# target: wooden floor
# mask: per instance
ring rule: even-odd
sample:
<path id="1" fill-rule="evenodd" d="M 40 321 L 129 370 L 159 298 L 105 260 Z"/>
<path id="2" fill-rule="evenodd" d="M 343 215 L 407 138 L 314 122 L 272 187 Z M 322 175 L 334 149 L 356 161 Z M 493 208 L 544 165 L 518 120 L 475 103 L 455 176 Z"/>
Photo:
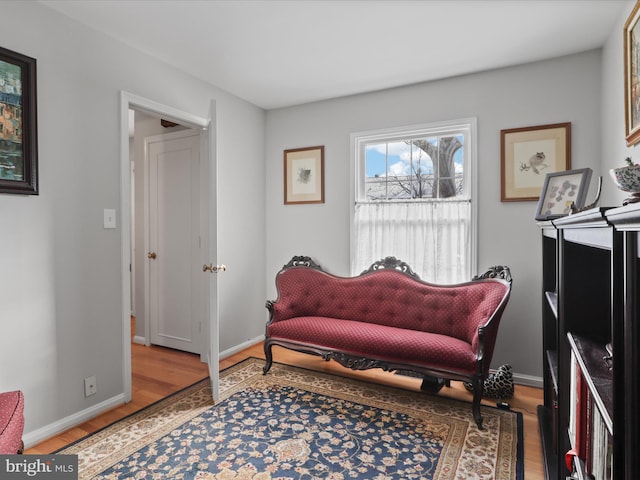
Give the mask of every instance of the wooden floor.
<path id="1" fill-rule="evenodd" d="M 132 343 L 132 402 L 116 408 L 26 450 L 25 453 L 44 454 L 52 452 L 146 406 L 184 387 L 192 384 L 208 375 L 206 364 L 200 362 L 199 356 L 155 346 L 147 347 Z M 517 385 L 514 397 L 508 401 L 513 409 L 523 414 L 524 428 L 525 480 L 542 480 L 544 476 L 536 410 L 537 406 L 542 403 L 542 389 Z M 383 383 L 404 388 L 419 389 L 420 381 L 412 378 L 403 377 L 379 370 L 373 370 L 358 372 L 347 369 L 334 362 L 326 362 L 318 357 L 297 353 L 275 346 L 274 351 L 275 361 L 331 373 Z M 220 370 L 249 357 L 264 358 L 262 344 L 258 344 L 220 361 Z M 460 382 L 452 382 L 451 388 L 443 388 L 439 395 L 470 401 L 472 396 Z M 495 401 L 482 400 L 485 404 L 495 406 Z"/>

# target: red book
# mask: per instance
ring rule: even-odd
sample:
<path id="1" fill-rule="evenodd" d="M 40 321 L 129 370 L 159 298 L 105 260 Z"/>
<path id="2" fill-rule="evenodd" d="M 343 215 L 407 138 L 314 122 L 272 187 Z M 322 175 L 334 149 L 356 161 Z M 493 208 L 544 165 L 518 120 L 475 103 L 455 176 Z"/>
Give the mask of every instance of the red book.
<path id="1" fill-rule="evenodd" d="M 586 445 L 587 433 L 589 428 L 586 422 L 587 414 L 587 406 L 589 402 L 589 395 L 587 382 L 583 378 L 582 372 L 578 369 L 577 382 L 577 395 L 576 418 L 576 450 L 577 454 L 580 458 L 585 459 L 587 450 Z"/>
<path id="2" fill-rule="evenodd" d="M 592 466 L 592 442 L 593 424 L 592 411 L 594 407 L 593 404 L 593 399 L 591 393 L 587 388 L 586 395 L 586 404 L 585 421 L 584 423 L 586 431 L 585 448 L 586 450 L 584 458 L 585 458 L 585 466 L 588 472 L 591 472 Z"/>

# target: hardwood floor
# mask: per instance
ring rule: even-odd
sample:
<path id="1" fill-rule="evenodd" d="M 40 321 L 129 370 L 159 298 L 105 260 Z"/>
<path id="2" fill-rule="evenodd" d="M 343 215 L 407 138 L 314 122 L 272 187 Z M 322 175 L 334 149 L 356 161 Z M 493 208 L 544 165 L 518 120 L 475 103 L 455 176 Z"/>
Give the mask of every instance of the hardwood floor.
<path id="1" fill-rule="evenodd" d="M 208 372 L 206 364 L 200 362 L 199 356 L 155 346 L 147 347 L 132 343 L 133 398 L 131 402 L 116 408 L 26 450 L 25 453 L 43 454 L 52 452 L 146 406 L 207 376 Z M 542 480 L 544 476 L 536 410 L 537 406 L 542 403 L 542 389 L 517 385 L 514 397 L 509 400 L 512 409 L 523 413 L 524 434 L 525 480 Z M 275 361 L 340 375 L 372 381 L 405 388 L 419 389 L 420 380 L 396 375 L 378 370 L 372 370 L 359 372 L 347 369 L 334 362 L 326 362 L 318 357 L 297 353 L 275 346 L 274 351 Z M 221 370 L 249 357 L 264 358 L 262 344 L 257 344 L 220 361 Z M 438 395 L 470 401 L 472 396 L 460 382 L 452 382 L 451 388 L 443 388 Z M 484 404 L 495 406 L 495 401 L 482 400 Z"/>

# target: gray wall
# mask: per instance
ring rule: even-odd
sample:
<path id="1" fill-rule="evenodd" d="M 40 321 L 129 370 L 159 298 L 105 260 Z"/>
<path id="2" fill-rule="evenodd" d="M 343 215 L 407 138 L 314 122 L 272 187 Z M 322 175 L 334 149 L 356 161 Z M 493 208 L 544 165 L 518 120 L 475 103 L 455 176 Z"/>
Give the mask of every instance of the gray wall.
<path id="1" fill-rule="evenodd" d="M 602 206 L 620 206 L 622 202 L 628 195 L 617 189 L 610 177 L 609 170 L 624 165 L 624 159 L 630 155 L 636 163 L 640 163 L 640 149 L 637 145 L 633 147 L 627 147 L 625 139 L 624 80 L 623 28 L 625 21 L 635 5 L 635 1 L 629 1 L 602 50 L 602 64 L 601 135 L 602 139 L 601 160 L 603 183 L 601 202 Z"/>
<path id="2" fill-rule="evenodd" d="M 349 274 L 350 199 L 350 134 L 354 132 L 468 117 L 478 117 L 478 183 L 479 187 L 478 244 L 478 267 L 481 271 L 491 265 L 503 264 L 511 267 L 514 279 L 513 293 L 501 325 L 492 367 L 509 362 L 520 376 L 542 377 L 541 341 L 540 233 L 534 219 L 537 202 L 500 203 L 500 130 L 504 129 L 562 122 L 572 122 L 573 167 L 591 167 L 597 176 L 600 170 L 600 122 L 601 56 L 598 50 L 547 61 L 351 97 L 326 101 L 267 112 L 267 266 L 267 296 L 275 295 L 273 278 L 276 271 L 294 255 L 305 254 L 313 257 L 328 270 L 341 275 Z M 325 173 L 326 203 L 321 205 L 283 205 L 283 149 L 325 145 Z"/>
<path id="3" fill-rule="evenodd" d="M 6 2 L 1 7 L 0 46 L 37 58 L 40 189 L 40 196 L 0 195 L 0 391 L 18 389 L 25 391 L 26 442 L 35 441 L 102 403 L 123 394 L 123 328 L 121 314 L 122 297 L 121 290 L 121 231 L 102 229 L 103 208 L 120 208 L 120 159 L 119 92 L 123 90 L 201 117 L 207 117 L 211 99 L 217 102 L 218 134 L 218 256 L 215 261 L 229 265 L 229 271 L 220 280 L 220 348 L 224 351 L 263 333 L 264 288 L 264 144 L 265 120 L 263 110 L 79 24 L 36 2 Z M 98 394 L 84 398 L 83 378 L 96 374 Z M 239 194 L 238 175 L 242 175 L 242 190 L 251 194 Z"/>

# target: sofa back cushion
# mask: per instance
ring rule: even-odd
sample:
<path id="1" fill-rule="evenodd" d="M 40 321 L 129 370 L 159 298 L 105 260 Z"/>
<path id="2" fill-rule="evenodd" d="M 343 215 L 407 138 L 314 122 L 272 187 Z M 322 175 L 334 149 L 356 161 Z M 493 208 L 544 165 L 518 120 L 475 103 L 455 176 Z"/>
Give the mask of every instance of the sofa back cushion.
<path id="1" fill-rule="evenodd" d="M 413 278 L 397 270 L 383 269 L 365 273 L 357 277 L 339 277 L 311 268 L 297 267 L 281 271 L 275 279 L 279 297 L 274 306 L 274 321 L 297 317 L 314 316 L 352 320 L 440 334 L 458 338 L 472 344 L 477 343 L 477 328 L 489 320 L 507 294 L 509 289 L 502 281 L 482 280 L 457 285 L 443 286 L 430 284 Z"/>

